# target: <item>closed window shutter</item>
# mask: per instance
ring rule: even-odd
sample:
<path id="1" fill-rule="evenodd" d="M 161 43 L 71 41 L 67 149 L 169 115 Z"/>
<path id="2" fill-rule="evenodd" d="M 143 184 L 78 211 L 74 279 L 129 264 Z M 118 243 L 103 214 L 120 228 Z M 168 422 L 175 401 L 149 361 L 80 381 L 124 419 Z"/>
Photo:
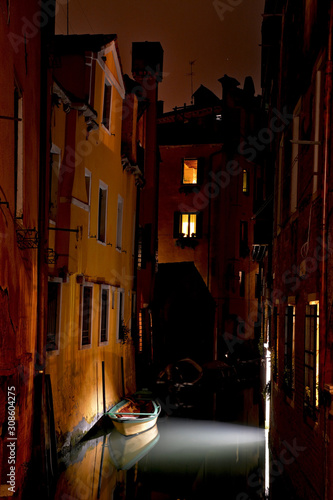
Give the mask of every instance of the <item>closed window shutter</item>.
<path id="1" fill-rule="evenodd" d="M 181 212 L 177 211 L 175 213 L 174 211 L 174 216 L 173 233 L 173 238 L 179 238 L 180 230 L 179 232 L 180 218 L 180 213 Z"/>
<path id="2" fill-rule="evenodd" d="M 203 214 L 202 212 L 198 212 L 197 214 L 196 227 L 196 237 L 198 238 L 202 238 L 203 236 Z"/>

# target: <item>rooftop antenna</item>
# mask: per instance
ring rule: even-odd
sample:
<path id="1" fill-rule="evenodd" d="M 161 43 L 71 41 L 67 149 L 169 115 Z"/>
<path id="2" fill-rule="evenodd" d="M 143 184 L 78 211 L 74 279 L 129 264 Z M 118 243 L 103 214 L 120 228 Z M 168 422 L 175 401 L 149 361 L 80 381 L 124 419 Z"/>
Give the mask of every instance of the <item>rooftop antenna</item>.
<path id="1" fill-rule="evenodd" d="M 194 61 L 189 61 L 191 71 L 189 72 L 191 73 L 187 73 L 186 76 L 190 76 L 191 78 L 191 104 L 193 104 L 193 74 L 194 76 L 193 70 L 193 66 L 196 61 L 197 60 L 192 60 Z"/>

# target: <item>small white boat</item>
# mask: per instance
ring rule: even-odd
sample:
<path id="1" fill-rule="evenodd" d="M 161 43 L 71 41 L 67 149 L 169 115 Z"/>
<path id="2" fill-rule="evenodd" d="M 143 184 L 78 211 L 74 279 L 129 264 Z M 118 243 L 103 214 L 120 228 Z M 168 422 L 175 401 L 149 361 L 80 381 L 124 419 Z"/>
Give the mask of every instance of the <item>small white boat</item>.
<path id="1" fill-rule="evenodd" d="M 138 398 L 134 397 L 124 399 L 110 409 L 107 414 L 112 421 L 116 429 L 124 436 L 131 436 L 146 431 L 155 425 L 161 410 L 160 404 L 150 399 Z"/>

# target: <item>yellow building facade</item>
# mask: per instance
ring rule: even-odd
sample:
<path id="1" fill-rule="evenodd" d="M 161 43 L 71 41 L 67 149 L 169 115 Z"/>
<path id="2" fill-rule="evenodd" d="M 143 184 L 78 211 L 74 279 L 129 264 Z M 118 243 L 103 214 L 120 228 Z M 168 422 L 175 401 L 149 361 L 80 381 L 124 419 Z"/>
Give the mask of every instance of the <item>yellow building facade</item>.
<path id="1" fill-rule="evenodd" d="M 115 36 L 78 36 L 56 37 L 54 52 L 54 66 L 53 107 L 51 131 L 52 147 L 49 229 L 49 273 L 48 294 L 47 373 L 50 377 L 52 387 L 55 425 L 59 446 L 72 444 L 101 417 L 103 413 L 125 395 L 135 391 L 134 349 L 130 333 L 132 319 L 135 314 L 136 300 L 133 273 L 135 245 L 136 189 L 134 177 L 124 170 L 121 161 L 121 135 L 123 102 L 125 91 Z"/>

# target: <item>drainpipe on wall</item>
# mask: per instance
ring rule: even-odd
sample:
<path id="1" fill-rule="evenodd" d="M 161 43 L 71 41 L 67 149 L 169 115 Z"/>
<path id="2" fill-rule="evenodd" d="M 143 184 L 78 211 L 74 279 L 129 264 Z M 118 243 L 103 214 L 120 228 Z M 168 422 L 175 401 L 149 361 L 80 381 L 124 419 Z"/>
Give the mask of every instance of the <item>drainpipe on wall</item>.
<path id="1" fill-rule="evenodd" d="M 327 226 L 328 212 L 328 179 L 330 163 L 330 136 L 331 116 L 332 94 L 332 42 L 333 20 L 333 1 L 330 2 L 328 42 L 325 78 L 325 96 L 324 119 L 324 154 L 323 177 L 322 200 L 322 243 L 324 252 L 327 252 L 328 246 L 328 230 Z M 318 348 L 325 347 L 320 351 L 325 353 L 328 347 L 327 316 L 327 255 L 322 259 L 321 272 L 320 307 L 320 335 L 321 341 Z M 331 458 L 331 450 L 332 444 L 328 443 L 328 438 L 331 434 L 332 422 L 328 419 L 324 437 L 326 450 L 325 476 L 325 499 L 329 499 L 333 498 L 333 486 L 330 480 Z"/>

